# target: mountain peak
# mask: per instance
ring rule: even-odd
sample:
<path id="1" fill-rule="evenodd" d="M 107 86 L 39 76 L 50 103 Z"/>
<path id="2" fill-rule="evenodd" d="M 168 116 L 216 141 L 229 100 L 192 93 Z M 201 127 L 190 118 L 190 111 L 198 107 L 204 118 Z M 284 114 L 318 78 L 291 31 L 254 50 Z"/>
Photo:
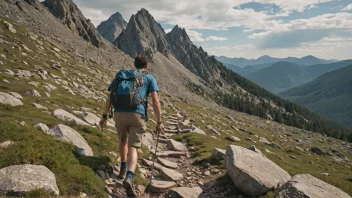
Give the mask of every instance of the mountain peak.
<path id="1" fill-rule="evenodd" d="M 165 32 L 162 28 L 160 24 L 158 24 L 146 9 L 142 8 L 137 14 L 134 15 L 133 14 L 128 23 L 125 31 L 123 31 L 113 43 L 123 51 L 133 57 L 137 56 L 138 54 L 142 54 L 147 55 L 149 59 L 153 60 L 154 54 L 158 51 L 166 56 L 169 52 L 169 48 Z"/>
<path id="2" fill-rule="evenodd" d="M 118 12 L 116 12 L 116 13 L 111 16 L 110 16 L 108 20 L 104 21 L 99 25 L 98 25 L 97 29 L 100 34 L 101 35 L 107 40 L 111 42 L 113 42 L 127 26 L 127 22 L 123 19 L 122 15 Z"/>
<path id="3" fill-rule="evenodd" d="M 82 12 L 78 8 L 76 4 L 71 0 L 44 0 L 43 5 L 47 7 L 54 16 L 56 17 L 64 24 L 73 32 L 94 45 L 94 46 L 99 47 L 102 45 L 102 39 L 93 24 L 83 16 Z"/>

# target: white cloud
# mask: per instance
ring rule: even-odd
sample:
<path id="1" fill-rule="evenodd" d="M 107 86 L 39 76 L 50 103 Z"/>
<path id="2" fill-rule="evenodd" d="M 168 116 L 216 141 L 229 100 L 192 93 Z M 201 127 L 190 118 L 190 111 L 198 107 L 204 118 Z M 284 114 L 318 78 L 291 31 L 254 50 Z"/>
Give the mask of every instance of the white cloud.
<path id="1" fill-rule="evenodd" d="M 123 0 L 102 0 L 98 1 L 94 0 L 74 0 L 79 6 L 83 13 L 97 25 L 102 19 L 101 15 L 104 15 L 106 20 L 111 14 L 119 10 L 127 21 L 133 13 L 134 14 L 142 8 L 146 8 L 154 17 L 157 21 L 164 21 L 172 25 L 176 25 L 177 24 L 187 29 L 203 29 L 222 30 L 231 27 L 244 27 L 247 29 L 262 29 L 266 30 L 270 27 L 274 28 L 280 24 L 280 22 L 272 19 L 273 15 L 270 15 L 263 12 L 256 12 L 252 9 L 246 9 L 242 10 L 233 8 L 245 3 L 254 2 L 269 4 L 275 4 L 281 8 L 281 15 L 288 15 L 290 12 L 295 11 L 303 12 L 307 8 L 323 2 L 327 2 L 332 0 L 220 0 L 216 1 L 212 0 L 181 0 L 177 1 L 171 0 L 159 0 L 149 1 L 135 0 L 131 2 L 127 2 Z M 93 10 L 98 14 L 96 15 L 92 14 Z"/>
<path id="2" fill-rule="evenodd" d="M 168 33 L 172 31 L 172 29 L 166 29 L 164 30 L 166 34 L 167 33 Z"/>
<path id="3" fill-rule="evenodd" d="M 342 11 L 351 11 L 352 9 L 352 4 L 347 5 L 344 9 L 343 7 Z"/>
<path id="4" fill-rule="evenodd" d="M 223 41 L 227 40 L 227 38 L 214 36 L 210 36 L 206 38 L 205 41 Z"/>
<path id="5" fill-rule="evenodd" d="M 191 40 L 191 41 L 195 42 L 193 41 L 204 41 L 204 39 L 202 37 L 202 33 L 196 32 L 198 31 L 190 30 L 186 30 L 186 31 L 188 35 Z"/>
<path id="6" fill-rule="evenodd" d="M 265 31 L 257 33 L 255 33 L 249 36 L 249 38 L 253 38 L 254 39 L 258 38 L 262 38 L 271 34 L 279 33 L 282 32 L 286 32 L 294 30 L 300 30 L 323 29 L 351 29 L 352 27 L 352 13 L 338 13 L 334 14 L 326 14 L 311 18 L 307 19 L 299 19 L 293 20 L 287 23 L 282 23 L 277 26 L 274 28 L 269 28 Z"/>

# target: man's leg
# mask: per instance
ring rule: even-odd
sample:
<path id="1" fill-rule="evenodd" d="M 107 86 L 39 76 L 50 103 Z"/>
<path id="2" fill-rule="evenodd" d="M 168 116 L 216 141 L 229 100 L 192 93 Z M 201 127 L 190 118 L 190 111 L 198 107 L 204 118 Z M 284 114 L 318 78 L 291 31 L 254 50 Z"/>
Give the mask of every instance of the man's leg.
<path id="1" fill-rule="evenodd" d="M 116 129 L 119 136 L 120 143 L 119 147 L 119 151 L 121 160 L 120 169 L 119 175 L 117 177 L 120 179 L 124 179 L 128 168 L 127 165 L 127 160 L 128 146 L 127 141 L 128 137 L 127 137 L 129 125 L 128 124 L 121 113 L 115 113 L 115 119 Z"/>
<path id="2" fill-rule="evenodd" d="M 138 154 L 137 149 L 141 147 L 142 136 L 146 129 L 145 122 L 143 118 L 140 114 L 132 113 L 134 114 L 130 114 L 129 119 L 131 124 L 129 130 L 128 146 L 129 148 L 127 162 L 128 160 L 128 170 L 126 176 L 126 177 L 123 183 L 126 190 L 127 195 L 130 197 L 136 197 L 137 195 L 136 188 L 135 190 L 133 177 L 137 166 Z"/>

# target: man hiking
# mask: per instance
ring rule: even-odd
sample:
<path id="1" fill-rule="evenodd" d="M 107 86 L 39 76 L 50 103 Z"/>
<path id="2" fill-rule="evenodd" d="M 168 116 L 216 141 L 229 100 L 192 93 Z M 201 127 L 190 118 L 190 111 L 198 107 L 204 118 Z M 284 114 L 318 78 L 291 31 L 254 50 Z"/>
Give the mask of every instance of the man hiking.
<path id="1" fill-rule="evenodd" d="M 135 59 L 134 66 L 135 64 L 136 70 L 131 70 L 123 69 L 118 72 L 109 87 L 110 95 L 107 100 L 102 118 L 99 126 L 104 127 L 107 121 L 108 115 L 111 105 L 114 107 L 114 118 L 120 142 L 119 150 L 121 161 L 120 171 L 118 177 L 120 179 L 124 179 L 123 184 L 128 197 L 137 197 L 137 193 L 134 184 L 133 174 L 136 169 L 138 156 L 137 149 L 141 147 L 142 134 L 145 133 L 147 116 L 147 99 L 149 94 L 151 95 L 154 112 L 157 120 L 156 133 L 162 132 L 161 113 L 160 104 L 158 94 L 159 89 L 156 81 L 154 77 L 146 72 L 148 65 L 148 58 L 143 55 L 138 55 Z"/>

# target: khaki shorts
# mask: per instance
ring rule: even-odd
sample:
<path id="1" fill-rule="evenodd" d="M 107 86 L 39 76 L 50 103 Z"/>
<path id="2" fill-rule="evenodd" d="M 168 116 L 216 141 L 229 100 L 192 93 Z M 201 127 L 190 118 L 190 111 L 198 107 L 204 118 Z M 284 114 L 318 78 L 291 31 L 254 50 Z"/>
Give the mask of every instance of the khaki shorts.
<path id="1" fill-rule="evenodd" d="M 144 134 L 146 130 L 146 125 L 145 123 L 144 116 L 140 114 L 136 113 L 128 112 L 115 112 L 114 115 L 115 124 L 118 135 L 121 142 L 128 142 L 129 147 L 133 147 L 140 148 L 141 146 L 143 132 Z"/>

